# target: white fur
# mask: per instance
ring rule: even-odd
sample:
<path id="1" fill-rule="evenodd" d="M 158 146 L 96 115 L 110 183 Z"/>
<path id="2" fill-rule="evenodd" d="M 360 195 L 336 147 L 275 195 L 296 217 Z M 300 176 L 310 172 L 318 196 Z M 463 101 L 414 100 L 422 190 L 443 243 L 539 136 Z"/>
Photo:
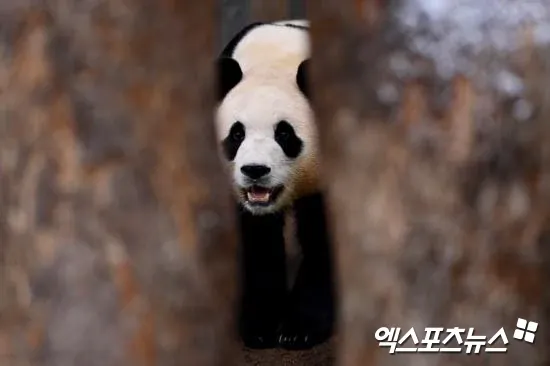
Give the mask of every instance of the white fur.
<path id="1" fill-rule="evenodd" d="M 290 78 L 294 78 L 299 63 L 309 56 L 310 50 L 310 45 L 308 32 L 301 29 L 290 27 L 285 27 L 280 25 L 285 23 L 301 25 L 307 25 L 307 21 L 284 21 L 271 24 L 267 24 L 259 26 L 250 31 L 238 44 L 233 53 L 232 57 L 238 61 L 245 76 L 250 76 L 255 75 L 259 77 L 267 77 L 272 76 Z"/>
<path id="2" fill-rule="evenodd" d="M 309 103 L 296 84 L 296 75 L 299 64 L 309 56 L 309 43 L 307 30 L 271 25 L 263 25 L 252 30 L 235 49 L 234 58 L 239 62 L 244 74 L 243 80 L 229 92 L 218 108 L 216 122 L 219 140 L 223 140 L 228 134 L 233 124 L 238 121 L 245 125 L 245 139 L 241 144 L 233 161 L 229 163 L 232 179 L 241 202 L 254 214 L 262 214 L 278 211 L 289 205 L 300 191 L 299 185 L 304 181 L 303 174 L 316 178 L 316 172 L 309 172 L 315 165 L 317 153 L 317 134 L 314 124 L 312 111 Z M 277 201 L 273 205 L 266 207 L 249 206 L 240 193 L 240 189 L 249 186 L 248 180 L 241 172 L 241 167 L 250 164 L 261 164 L 272 168 L 270 173 L 260 184 L 269 187 L 284 185 L 285 189 Z M 275 126 L 283 119 L 293 126 L 296 134 L 303 142 L 302 152 L 297 159 L 288 158 L 274 138 Z M 292 21 L 296 24 L 308 24 L 302 21 Z"/>

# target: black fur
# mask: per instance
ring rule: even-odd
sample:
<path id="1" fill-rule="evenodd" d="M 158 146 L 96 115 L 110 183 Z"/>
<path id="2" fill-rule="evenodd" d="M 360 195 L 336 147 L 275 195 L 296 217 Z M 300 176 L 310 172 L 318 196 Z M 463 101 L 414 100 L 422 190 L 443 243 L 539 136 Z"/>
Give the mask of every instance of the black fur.
<path id="1" fill-rule="evenodd" d="M 229 132 L 227 137 L 222 141 L 223 149 L 226 157 L 230 162 L 234 159 L 240 146 L 244 140 L 246 132 L 244 125 L 240 122 L 235 122 L 232 126 Z"/>
<path id="2" fill-rule="evenodd" d="M 243 78 L 243 74 L 240 66 L 237 61 L 231 58 L 223 57 L 218 59 L 218 93 L 217 97 L 219 102 L 226 96 L 228 92 L 236 86 Z"/>
<path id="3" fill-rule="evenodd" d="M 294 287 L 287 294 L 283 230 L 284 226 L 284 216 L 280 214 L 261 216 L 254 216 L 242 209 L 240 215 L 243 244 L 242 248 L 243 288 L 240 322 L 240 332 L 246 346 L 253 348 L 268 348 L 277 345 L 287 349 L 307 349 L 323 342 L 332 335 L 334 319 L 334 292 L 331 249 L 326 222 L 323 199 L 320 193 L 299 199 L 295 204 L 297 223 L 297 236 L 303 252 L 303 258 Z"/>
<path id="4" fill-rule="evenodd" d="M 252 348 L 270 348 L 277 345 L 278 331 L 285 303 L 286 291 L 286 269 L 283 232 L 284 218 L 283 214 L 255 216 L 241 208 L 240 213 L 241 234 L 242 238 L 241 255 L 241 290 L 240 335 L 246 346 Z"/>
<path id="5" fill-rule="evenodd" d="M 295 24 L 290 24 L 286 23 L 288 24 L 282 24 L 283 26 L 288 27 L 300 29 L 305 30 L 309 30 L 309 27 L 307 26 Z"/>
<path id="6" fill-rule="evenodd" d="M 309 99 L 311 98 L 310 93 L 308 74 L 309 69 L 310 61 L 311 60 L 307 59 L 303 61 L 302 61 L 299 66 L 297 71 L 296 78 L 296 82 L 300 90 L 304 95 L 305 97 Z"/>
<path id="7" fill-rule="evenodd" d="M 286 156 L 293 159 L 299 156 L 303 148 L 303 142 L 295 133 L 294 129 L 288 122 L 283 120 L 279 122 L 275 128 L 274 137 L 275 141 L 279 144 Z"/>
<path id="8" fill-rule="evenodd" d="M 333 266 L 331 248 L 325 213 L 325 205 L 321 193 L 298 199 L 295 206 L 298 240 L 302 249 L 303 259 L 299 269 L 297 278 L 288 300 L 278 344 L 285 349 L 307 349 L 325 341 L 331 336 L 333 331 L 335 308 L 334 299 Z"/>

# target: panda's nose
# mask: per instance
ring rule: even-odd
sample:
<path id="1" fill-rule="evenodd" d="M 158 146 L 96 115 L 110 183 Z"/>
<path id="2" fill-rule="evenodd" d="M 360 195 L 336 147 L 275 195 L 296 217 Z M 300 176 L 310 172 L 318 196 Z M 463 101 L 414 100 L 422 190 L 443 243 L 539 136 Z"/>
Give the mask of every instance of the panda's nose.
<path id="1" fill-rule="evenodd" d="M 272 169 L 264 165 L 259 165 L 253 164 L 255 165 L 245 165 L 240 168 L 241 172 L 248 177 L 252 179 L 258 179 L 268 174 L 271 170 Z"/>

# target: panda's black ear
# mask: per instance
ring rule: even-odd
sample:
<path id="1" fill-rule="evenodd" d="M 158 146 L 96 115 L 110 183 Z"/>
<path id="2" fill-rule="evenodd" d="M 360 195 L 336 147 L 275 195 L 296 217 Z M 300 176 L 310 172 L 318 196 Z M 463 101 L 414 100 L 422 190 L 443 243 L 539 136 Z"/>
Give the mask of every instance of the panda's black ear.
<path id="1" fill-rule="evenodd" d="M 310 59 L 307 59 L 303 61 L 299 65 L 296 76 L 296 80 L 298 87 L 302 93 L 307 97 L 305 98 L 310 98 L 309 87 L 309 80 L 308 76 L 310 61 Z"/>
<path id="2" fill-rule="evenodd" d="M 235 59 L 227 57 L 220 57 L 217 62 L 218 82 L 218 101 L 221 101 L 231 89 L 232 89 L 241 81 L 243 74 L 239 64 Z"/>

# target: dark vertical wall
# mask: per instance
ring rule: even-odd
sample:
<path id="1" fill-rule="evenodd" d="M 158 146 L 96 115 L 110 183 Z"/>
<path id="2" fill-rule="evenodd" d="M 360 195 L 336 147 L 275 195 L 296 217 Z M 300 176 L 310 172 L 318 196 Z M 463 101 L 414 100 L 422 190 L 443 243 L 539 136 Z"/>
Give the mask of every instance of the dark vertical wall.
<path id="1" fill-rule="evenodd" d="M 250 21 L 249 10 L 249 1 L 255 1 L 253 0 L 219 0 L 221 3 L 221 12 L 220 16 L 221 24 L 220 28 L 221 32 L 219 45 L 220 49 L 236 32 Z M 301 18 L 305 16 L 305 2 L 302 0 L 289 0 L 289 18 Z"/>
<path id="2" fill-rule="evenodd" d="M 293 18 L 302 18 L 306 16 L 306 10 L 305 1 L 295 0 L 290 0 L 289 3 L 290 17 Z"/>
<path id="3" fill-rule="evenodd" d="M 221 32 L 219 45 L 220 49 L 226 44 L 233 34 L 234 34 L 247 23 L 249 10 L 248 7 L 248 1 L 244 0 L 219 0 L 221 3 L 221 14 L 220 18 L 221 23 L 220 28 Z"/>

